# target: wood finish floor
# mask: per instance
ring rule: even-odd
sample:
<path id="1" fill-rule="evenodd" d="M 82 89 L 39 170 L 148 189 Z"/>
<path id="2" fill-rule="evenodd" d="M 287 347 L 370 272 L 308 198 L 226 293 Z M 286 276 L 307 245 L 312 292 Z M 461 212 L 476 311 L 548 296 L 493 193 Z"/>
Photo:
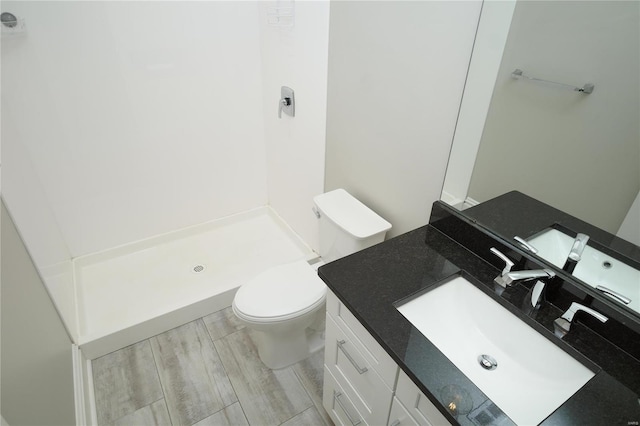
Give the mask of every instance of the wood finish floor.
<path id="1" fill-rule="evenodd" d="M 92 362 L 98 422 L 99 426 L 114 425 L 140 426 L 147 425 L 195 425 L 200 426 L 223 425 L 282 425 L 287 426 L 310 425 L 334 425 L 322 407 L 323 351 L 318 352 L 308 359 L 285 369 L 271 370 L 264 366 L 259 358 L 249 330 L 244 328 L 236 321 L 231 309 L 228 308 L 99 358 Z"/>

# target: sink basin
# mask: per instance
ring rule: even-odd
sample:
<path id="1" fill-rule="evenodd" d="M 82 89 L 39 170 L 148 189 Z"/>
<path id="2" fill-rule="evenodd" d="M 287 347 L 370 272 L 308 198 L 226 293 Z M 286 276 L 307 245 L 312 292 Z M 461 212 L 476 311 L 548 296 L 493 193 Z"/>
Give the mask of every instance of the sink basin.
<path id="1" fill-rule="evenodd" d="M 566 353 L 531 327 L 461 276 L 457 276 L 449 281 L 419 296 L 400 304 L 396 308 L 460 370 L 507 415 L 517 424 L 530 425 L 540 423 L 595 375 L 592 371 Z M 498 364 L 493 370 L 490 363 L 485 357 L 484 368 L 478 358 L 486 354 Z"/>
<path id="2" fill-rule="evenodd" d="M 625 296 L 632 300 L 626 306 L 640 313 L 640 271 L 592 247 L 587 244 L 580 260 L 573 271 L 574 276 L 592 287 L 603 286 L 615 292 Z M 537 255 L 562 269 L 575 239 L 556 228 L 550 228 L 537 236 L 527 241 L 538 250 Z"/>

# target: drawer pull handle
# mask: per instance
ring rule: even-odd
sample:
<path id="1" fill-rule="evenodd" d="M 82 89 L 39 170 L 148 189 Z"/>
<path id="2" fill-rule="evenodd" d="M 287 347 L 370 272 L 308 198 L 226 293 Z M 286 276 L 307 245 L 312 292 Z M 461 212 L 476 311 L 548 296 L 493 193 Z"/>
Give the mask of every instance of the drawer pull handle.
<path id="1" fill-rule="evenodd" d="M 356 426 L 361 423 L 361 420 L 359 419 L 355 421 L 353 419 L 349 412 L 343 404 L 340 398 L 343 394 L 334 390 L 334 399 L 343 411 L 353 426 Z"/>
<path id="2" fill-rule="evenodd" d="M 344 346 L 346 342 L 345 340 L 338 340 L 337 343 L 338 348 L 342 351 L 347 358 L 358 372 L 360 374 L 362 374 L 368 371 L 368 367 L 360 367 L 353 358 L 344 347 Z"/>
<path id="3" fill-rule="evenodd" d="M 401 425 L 401 421 L 398 419 L 394 420 L 392 423 L 391 422 L 389 426 L 399 426 Z"/>

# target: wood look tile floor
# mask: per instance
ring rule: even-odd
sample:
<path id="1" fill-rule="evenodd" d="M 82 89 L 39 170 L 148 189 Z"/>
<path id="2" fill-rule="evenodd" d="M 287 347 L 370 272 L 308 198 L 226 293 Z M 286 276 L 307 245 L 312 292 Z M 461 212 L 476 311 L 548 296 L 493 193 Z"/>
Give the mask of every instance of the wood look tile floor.
<path id="1" fill-rule="evenodd" d="M 260 360 L 250 332 L 238 323 L 230 308 L 228 308 L 96 359 L 92 363 L 98 424 L 102 426 L 111 425 L 141 426 L 150 425 L 193 425 L 202 426 L 225 425 L 284 425 L 288 426 L 315 425 L 334 425 L 322 406 L 323 351 L 319 351 L 311 357 L 285 369 L 269 370 Z"/>

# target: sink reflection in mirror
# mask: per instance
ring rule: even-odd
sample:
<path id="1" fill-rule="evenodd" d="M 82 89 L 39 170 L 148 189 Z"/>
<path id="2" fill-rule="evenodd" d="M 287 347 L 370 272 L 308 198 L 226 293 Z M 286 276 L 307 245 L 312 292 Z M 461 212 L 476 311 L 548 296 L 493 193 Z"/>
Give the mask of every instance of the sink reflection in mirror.
<path id="1" fill-rule="evenodd" d="M 442 284 L 434 287 L 425 293 L 402 300 L 395 305 L 398 311 L 435 346 L 486 395 L 517 424 L 538 424 L 554 411 L 591 379 L 594 373 L 460 275 L 456 275 Z"/>
<path id="2" fill-rule="evenodd" d="M 572 272 L 573 276 L 594 288 L 611 299 L 635 311 L 640 313 L 640 271 L 629 265 L 598 250 L 587 243 L 580 259 Z M 526 241 L 537 250 L 537 255 L 551 263 L 559 268 L 563 268 L 574 243 L 574 237 L 556 228 L 549 228 L 541 233 Z"/>

